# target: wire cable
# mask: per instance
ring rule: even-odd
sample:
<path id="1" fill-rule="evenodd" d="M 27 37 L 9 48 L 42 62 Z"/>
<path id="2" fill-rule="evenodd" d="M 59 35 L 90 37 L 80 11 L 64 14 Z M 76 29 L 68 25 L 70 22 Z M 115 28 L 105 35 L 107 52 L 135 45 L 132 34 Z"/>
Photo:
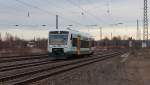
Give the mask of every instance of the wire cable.
<path id="1" fill-rule="evenodd" d="M 19 3 L 24 5 L 27 6 L 31 7 L 35 9 L 37 9 L 46 13 L 54 16 L 57 15 L 58 15 L 58 14 L 50 12 L 46 10 L 40 8 L 40 7 L 32 5 L 28 3 L 24 2 L 20 0 L 14 0 L 18 2 L 19 2 Z M 63 19 L 71 22 L 81 26 L 85 26 L 84 25 L 80 23 L 70 19 L 64 17 L 60 15 L 58 16 L 61 17 Z"/>
<path id="2" fill-rule="evenodd" d="M 85 9 L 83 8 L 79 5 L 70 0 L 65 0 L 67 1 L 71 4 L 79 8 L 84 12 L 96 19 L 98 20 L 96 21 L 102 21 L 103 23 L 107 23 L 103 21 L 105 20 L 103 20 L 89 12 Z"/>

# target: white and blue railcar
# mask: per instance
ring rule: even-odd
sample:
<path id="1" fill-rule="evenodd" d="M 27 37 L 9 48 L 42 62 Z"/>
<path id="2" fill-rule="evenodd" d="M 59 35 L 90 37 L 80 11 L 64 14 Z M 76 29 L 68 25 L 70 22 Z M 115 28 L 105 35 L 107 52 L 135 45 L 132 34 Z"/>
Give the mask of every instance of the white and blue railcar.
<path id="1" fill-rule="evenodd" d="M 48 46 L 48 52 L 50 57 L 57 59 L 61 59 L 65 58 L 72 57 L 72 55 L 89 55 L 94 53 L 94 38 L 93 38 L 88 34 L 81 32 L 69 29 L 57 29 L 49 31 Z"/>

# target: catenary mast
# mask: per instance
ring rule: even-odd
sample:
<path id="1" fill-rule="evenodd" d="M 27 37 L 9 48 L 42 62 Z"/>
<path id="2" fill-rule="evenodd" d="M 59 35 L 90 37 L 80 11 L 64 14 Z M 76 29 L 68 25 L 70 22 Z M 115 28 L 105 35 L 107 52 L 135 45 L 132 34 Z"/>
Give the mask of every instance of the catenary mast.
<path id="1" fill-rule="evenodd" d="M 148 13 L 147 8 L 148 10 L 147 0 L 144 0 L 144 14 L 143 27 L 143 41 L 148 44 L 148 18 L 147 11 Z"/>

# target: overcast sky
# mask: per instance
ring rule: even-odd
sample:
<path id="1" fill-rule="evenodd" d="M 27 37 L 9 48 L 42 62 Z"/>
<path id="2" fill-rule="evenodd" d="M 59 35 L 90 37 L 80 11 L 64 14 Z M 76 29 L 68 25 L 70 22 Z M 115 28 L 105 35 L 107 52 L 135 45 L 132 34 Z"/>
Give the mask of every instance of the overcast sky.
<path id="1" fill-rule="evenodd" d="M 136 20 L 138 19 L 140 20 L 140 24 L 142 27 L 143 9 L 143 0 L 0 0 L 0 31 L 4 33 L 4 32 L 8 31 L 18 35 L 22 34 L 24 38 L 28 38 L 33 37 L 33 35 L 29 35 L 34 32 L 35 34 L 34 36 L 37 36 L 46 37 L 47 30 L 51 29 L 55 29 L 55 15 L 58 14 L 59 16 L 59 26 L 60 28 L 64 28 L 68 26 L 69 25 L 73 25 L 73 27 L 72 28 L 83 31 L 87 31 L 89 25 L 93 25 L 97 24 L 99 26 L 97 27 L 90 27 L 90 33 L 94 36 L 98 38 L 97 28 L 101 26 L 102 28 L 103 26 L 104 33 L 105 31 L 104 36 L 109 36 L 110 32 L 114 32 L 114 35 L 118 35 L 125 36 L 131 34 L 132 37 L 135 37 L 136 31 Z M 116 24 L 117 23 L 123 23 L 122 25 L 116 26 L 112 24 Z M 39 31 L 43 31 L 39 34 L 33 31 L 35 31 L 35 30 L 41 32 Z M 20 27 L 15 27 L 16 23 Z M 48 26 L 42 27 L 43 24 Z M 150 2 L 148 2 L 148 5 L 150 5 Z M 148 16 L 150 15 L 149 11 Z M 22 33 L 24 32 L 27 32 L 23 34 Z"/>

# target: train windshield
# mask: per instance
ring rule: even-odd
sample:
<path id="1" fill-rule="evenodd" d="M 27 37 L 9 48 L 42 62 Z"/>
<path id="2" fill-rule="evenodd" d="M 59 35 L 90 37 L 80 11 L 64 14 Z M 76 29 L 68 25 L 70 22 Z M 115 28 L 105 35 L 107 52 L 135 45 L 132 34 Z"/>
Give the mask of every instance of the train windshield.
<path id="1" fill-rule="evenodd" d="M 60 31 L 58 32 L 50 32 L 49 37 L 49 44 L 52 45 L 67 45 L 68 37 L 68 32 L 64 32 Z"/>

